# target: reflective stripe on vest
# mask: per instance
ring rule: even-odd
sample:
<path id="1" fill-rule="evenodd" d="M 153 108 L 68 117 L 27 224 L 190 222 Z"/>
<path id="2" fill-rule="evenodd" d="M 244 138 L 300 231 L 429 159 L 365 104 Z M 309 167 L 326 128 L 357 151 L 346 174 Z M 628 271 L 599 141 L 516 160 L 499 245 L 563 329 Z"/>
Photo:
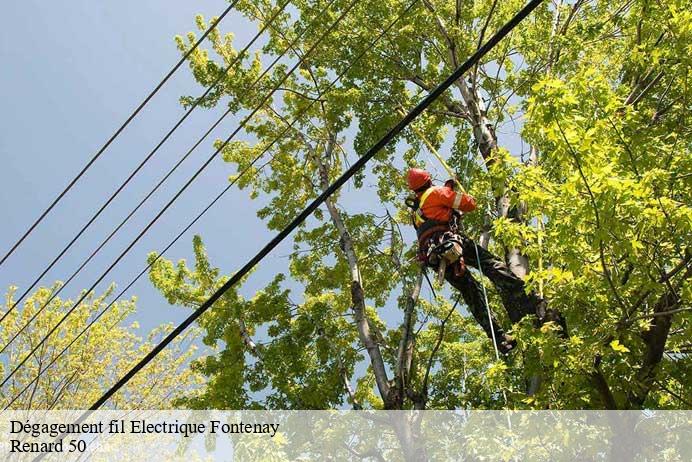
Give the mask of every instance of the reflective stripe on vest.
<path id="1" fill-rule="evenodd" d="M 430 187 L 422 194 L 419 200 L 419 204 L 418 209 L 415 213 L 415 219 L 414 217 L 416 227 L 422 225 L 427 219 L 423 214 L 422 209 L 424 204 L 426 200 L 433 191 L 433 187 Z"/>

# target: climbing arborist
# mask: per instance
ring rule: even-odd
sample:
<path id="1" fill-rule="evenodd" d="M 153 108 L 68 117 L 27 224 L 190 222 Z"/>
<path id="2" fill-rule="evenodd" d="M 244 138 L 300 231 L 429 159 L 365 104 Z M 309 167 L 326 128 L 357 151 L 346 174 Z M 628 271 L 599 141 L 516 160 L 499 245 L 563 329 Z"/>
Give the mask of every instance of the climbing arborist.
<path id="1" fill-rule="evenodd" d="M 409 188 L 415 193 L 415 198 L 410 198 L 407 203 L 413 210 L 413 220 L 417 233 L 419 245 L 419 259 L 427 266 L 435 269 L 440 277 L 445 279 L 460 292 L 476 321 L 482 326 L 489 338 L 493 338 L 494 333 L 497 347 L 501 353 L 508 354 L 516 345 L 516 341 L 504 332 L 485 303 L 481 285 L 466 269 L 466 265 L 470 265 L 481 270 L 484 275 L 488 277 L 497 289 L 512 322 L 517 322 L 527 314 L 537 314 L 541 318 L 546 309 L 546 302 L 534 293 L 526 294 L 524 282 L 510 271 L 505 263 L 484 248 L 478 246 L 469 238 L 461 233 L 459 229 L 460 212 L 472 212 L 476 207 L 475 198 L 461 191 L 455 191 L 455 180 L 448 180 L 444 186 L 433 186 L 431 175 L 425 170 L 413 168 L 408 171 L 407 180 Z"/>

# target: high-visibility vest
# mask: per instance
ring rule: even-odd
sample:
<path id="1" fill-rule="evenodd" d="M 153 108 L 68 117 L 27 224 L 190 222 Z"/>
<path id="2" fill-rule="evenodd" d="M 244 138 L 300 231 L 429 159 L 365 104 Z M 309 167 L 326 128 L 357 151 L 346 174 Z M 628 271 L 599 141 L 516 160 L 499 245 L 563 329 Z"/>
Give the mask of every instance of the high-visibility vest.
<path id="1" fill-rule="evenodd" d="M 433 187 L 430 187 L 422 194 L 419 200 L 419 204 L 417 209 L 414 215 L 414 222 L 416 227 L 420 227 L 424 222 L 428 220 L 424 215 L 422 211 L 423 206 L 425 202 L 430 195 L 433 191 Z"/>
<path id="2" fill-rule="evenodd" d="M 428 218 L 422 213 L 422 207 L 430 195 L 433 191 L 434 187 L 430 187 L 420 196 L 418 208 L 414 214 L 414 225 L 420 243 L 422 243 L 436 233 L 449 230 L 449 223 Z"/>

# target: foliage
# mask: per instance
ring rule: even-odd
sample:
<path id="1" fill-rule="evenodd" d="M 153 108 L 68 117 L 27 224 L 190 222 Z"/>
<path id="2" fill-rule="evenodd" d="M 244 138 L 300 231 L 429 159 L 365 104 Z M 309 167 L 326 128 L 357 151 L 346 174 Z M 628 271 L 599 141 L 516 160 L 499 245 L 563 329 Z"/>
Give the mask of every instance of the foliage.
<path id="1" fill-rule="evenodd" d="M 171 329 L 171 325 L 163 325 L 155 329 L 143 340 L 135 333 L 139 327 L 136 322 L 125 324 L 125 319 L 135 312 L 135 298 L 115 302 L 89 330 L 53 363 L 57 357 L 90 322 L 98 313 L 104 310 L 113 291 L 113 286 L 101 295 L 90 294 L 36 352 L 1 389 L 0 404 L 3 408 L 10 405 L 10 409 L 87 409 L 111 386 L 118 380 Z M 194 329 L 174 343 L 170 349 L 163 352 L 106 403 L 105 409 L 161 409 L 170 408 L 174 400 L 183 394 L 189 394 L 200 385 L 200 377 L 188 369 L 188 364 L 196 349 L 191 343 L 197 334 Z M 73 300 L 54 298 L 43 311 L 5 350 L 0 361 L 0 372 L 4 377 L 13 370 L 53 327 L 73 305 Z M 3 320 L 3 328 L 0 332 L 0 342 L 4 347 L 48 300 L 61 283 L 56 283 L 52 288 L 40 288 L 25 300 L 21 310 L 15 309 Z M 7 295 L 5 309 L 13 305 L 14 286 Z"/>
<path id="2" fill-rule="evenodd" d="M 231 289 L 201 321 L 206 343 L 222 351 L 199 360 L 193 368 L 210 378 L 204 393 L 187 401 L 193 407 L 329 408 L 338 406 L 464 408 L 683 408 L 690 405 L 690 348 L 692 197 L 688 84 L 692 15 L 681 0 L 599 2 L 545 3 L 414 123 L 421 133 L 445 154 L 481 206 L 464 221 L 469 235 L 489 237 L 489 249 L 502 256 L 568 318 L 570 338 L 561 341 L 550 324 L 536 330 L 532 318 L 513 326 L 521 350 L 503 362 L 495 362 L 489 341 L 462 310 L 453 313 L 441 328 L 452 305 L 441 297 L 432 304 L 416 297 L 420 284 L 410 231 L 400 232 L 408 223 L 403 204 L 405 166 L 425 164 L 425 145 L 416 132 L 407 129 L 398 144 L 389 144 L 353 182 L 349 193 L 363 199 L 363 206 L 345 206 L 347 193 L 339 192 L 294 235 L 295 251 L 290 257 L 290 275 L 279 275 L 249 301 Z M 328 36 L 285 83 L 281 96 L 267 102 L 244 128 L 257 142 L 234 142 L 223 150 L 223 159 L 241 171 L 266 148 L 262 167 L 255 167 L 237 184 L 262 206 L 258 213 L 269 229 L 279 230 L 355 158 L 366 150 L 416 102 L 524 4 L 520 2 L 450 2 L 423 0 L 330 89 L 330 82 L 407 6 L 403 1 L 359 2 L 336 32 Z M 275 68 L 258 85 L 250 86 L 268 59 L 282 53 L 292 39 L 291 59 L 300 59 L 348 3 L 336 0 L 328 13 L 320 14 L 325 2 L 292 1 L 295 10 L 270 27 L 267 45 L 224 75 L 223 87 L 208 104 L 250 110 L 287 70 L 286 65 Z M 226 279 L 205 257 L 200 237 L 195 239 L 196 267 L 159 260 L 149 277 L 172 303 L 194 307 Z M 194 76 L 203 85 L 212 81 L 235 53 L 232 34 L 211 33 L 212 52 L 196 51 L 189 62 Z M 276 9 L 274 1 L 247 0 L 237 6 L 245 16 L 261 23 Z M 295 302 L 285 284 L 288 277 L 305 290 Z M 177 44 L 185 52 L 195 38 L 191 33 Z M 491 290 L 491 303 L 498 314 L 503 309 Z M 543 383 L 537 390 L 526 387 L 531 380 Z M 208 25 L 198 17 L 200 31 Z"/>

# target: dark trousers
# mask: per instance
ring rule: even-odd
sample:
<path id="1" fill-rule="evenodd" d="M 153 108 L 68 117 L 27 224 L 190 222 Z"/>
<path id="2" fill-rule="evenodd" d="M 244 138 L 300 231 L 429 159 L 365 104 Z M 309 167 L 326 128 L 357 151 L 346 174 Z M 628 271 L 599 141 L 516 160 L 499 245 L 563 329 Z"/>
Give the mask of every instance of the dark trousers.
<path id="1" fill-rule="evenodd" d="M 517 322 L 527 315 L 535 314 L 542 320 L 546 309 L 546 304 L 544 300 L 533 292 L 526 294 L 524 282 L 513 273 L 504 262 L 487 250 L 478 246 L 479 263 L 476 253 L 476 248 L 473 241 L 465 236 L 461 237 L 464 260 L 467 266 L 472 266 L 480 270 L 493 284 L 500 296 L 510 319 L 512 323 Z M 481 285 L 467 269 L 462 276 L 456 276 L 453 268 L 448 267 L 444 278 L 460 292 L 471 313 L 491 339 L 491 322 L 497 339 L 501 341 L 503 332 L 494 315 L 490 312 L 490 323 L 488 317 L 488 310 L 486 306 Z"/>

